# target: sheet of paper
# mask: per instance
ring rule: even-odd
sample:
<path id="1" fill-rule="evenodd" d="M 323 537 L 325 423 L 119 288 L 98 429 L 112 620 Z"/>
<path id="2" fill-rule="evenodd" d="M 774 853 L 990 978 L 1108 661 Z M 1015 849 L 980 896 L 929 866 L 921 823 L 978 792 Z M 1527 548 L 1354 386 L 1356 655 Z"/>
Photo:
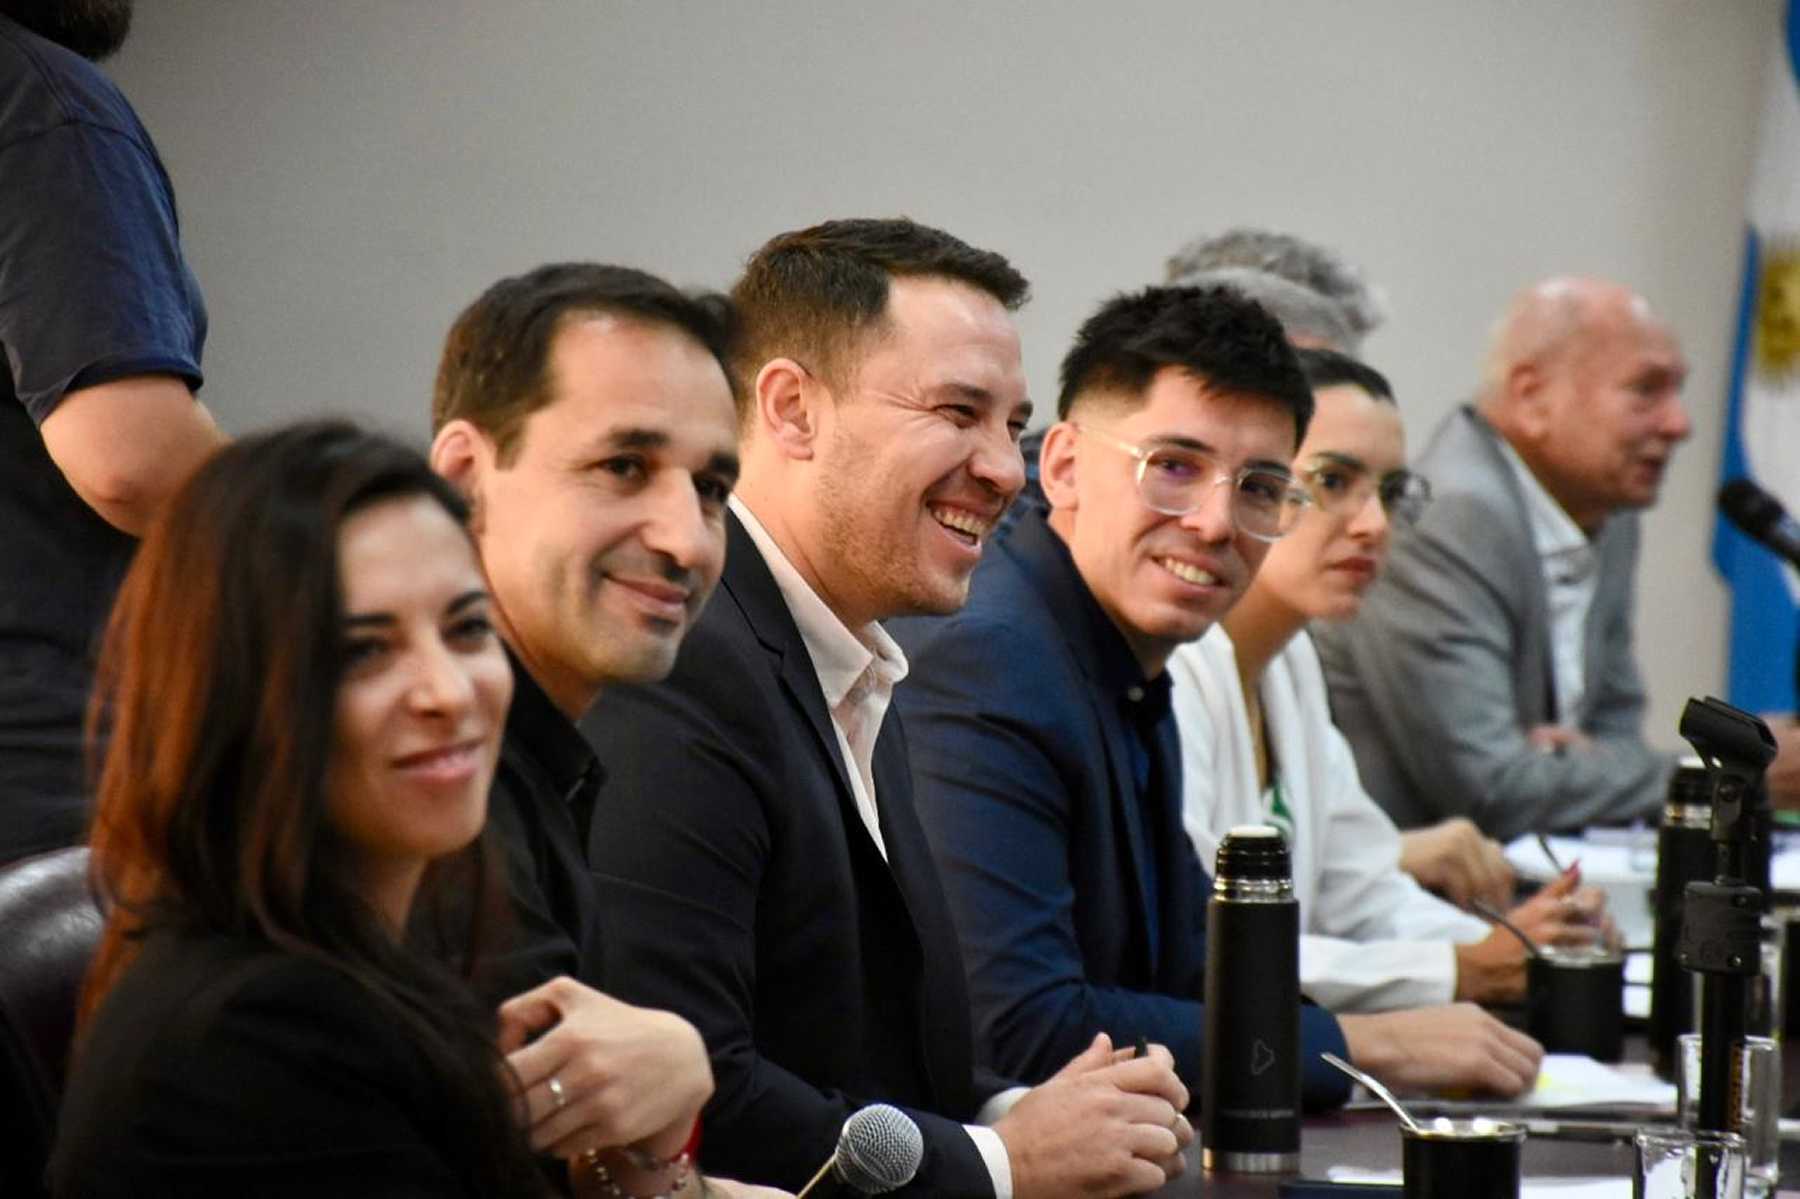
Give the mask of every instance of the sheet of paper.
<path id="1" fill-rule="evenodd" d="M 1658 1078 L 1644 1066 L 1621 1067 L 1605 1064 L 1585 1055 L 1549 1054 L 1544 1058 L 1535 1088 L 1518 1105 L 1533 1110 L 1554 1110 L 1593 1106 L 1641 1105 L 1663 1111 L 1673 1111 L 1676 1100 L 1676 1086 Z"/>
<path id="2" fill-rule="evenodd" d="M 1544 1058 L 1534 1090 L 1510 1101 L 1482 1100 L 1449 1100 L 1424 1098 L 1404 1100 L 1415 1115 L 1489 1115 L 1503 1119 L 1519 1113 L 1547 1111 L 1578 1111 L 1583 1108 L 1626 1109 L 1646 1115 L 1674 1113 L 1676 1086 L 1658 1079 L 1646 1064 L 1607 1065 L 1585 1055 L 1549 1054 Z M 1354 1091 L 1350 1108 L 1374 1107 L 1380 1103 L 1359 1086 Z"/>
<path id="3" fill-rule="evenodd" d="M 1800 890 L 1800 849 L 1786 848 L 1773 854 L 1771 860 L 1771 883 L 1777 890 Z"/>
<path id="4" fill-rule="evenodd" d="M 1629 881 L 1653 884 L 1656 864 L 1656 835 L 1653 829 L 1641 833 L 1625 830 L 1603 838 L 1580 838 L 1553 836 L 1547 839 L 1556 857 L 1564 866 L 1579 862 L 1583 879 L 1597 884 Z M 1548 880 L 1558 873 L 1534 835 L 1524 835 L 1505 846 L 1505 855 L 1520 874 L 1533 879 Z"/>

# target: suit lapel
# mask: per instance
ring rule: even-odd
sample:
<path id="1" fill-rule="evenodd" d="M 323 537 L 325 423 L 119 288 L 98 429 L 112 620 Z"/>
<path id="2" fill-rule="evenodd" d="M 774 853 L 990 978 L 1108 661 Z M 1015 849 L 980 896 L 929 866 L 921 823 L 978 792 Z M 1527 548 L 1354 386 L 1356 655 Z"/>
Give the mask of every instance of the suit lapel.
<path id="1" fill-rule="evenodd" d="M 776 672 L 793 710 L 810 731 L 818 760 L 829 772 L 847 845 L 861 877 L 886 890 L 889 898 L 899 908 L 907 931 L 917 937 L 899 881 L 868 833 L 855 799 L 848 770 L 812 659 L 785 600 L 758 547 L 734 513 L 728 513 L 727 564 L 722 582 L 761 644 L 774 660 Z M 881 747 L 889 738 L 884 730 L 877 744 L 875 763 L 877 794 L 910 781 L 902 762 L 897 782 L 892 764 L 885 765 Z M 879 801 L 877 806 L 885 836 L 887 818 Z M 887 722 L 897 721 L 897 714 L 890 710 Z"/>
<path id="2" fill-rule="evenodd" d="M 723 582 L 760 642 L 776 661 L 777 677 L 817 742 L 817 747 L 836 780 L 838 792 L 861 827 L 847 770 L 813 663 L 781 591 L 755 543 L 736 515 L 727 511 L 727 556 Z"/>
<path id="3" fill-rule="evenodd" d="M 1469 424 L 1472 437 L 1471 454 L 1482 457 L 1482 468 L 1470 477 L 1489 476 L 1506 494 L 1507 502 L 1499 506 L 1513 525 L 1503 543 L 1512 548 L 1510 568 L 1526 584 L 1519 590 L 1525 604 L 1517 631 L 1521 641 L 1518 653 L 1519 672 L 1517 695 L 1526 707 L 1520 717 L 1529 725 L 1569 719 L 1570 714 L 1556 713 L 1552 651 L 1549 636 L 1548 598 L 1543 563 L 1537 554 L 1526 499 L 1499 445 L 1499 434 L 1472 408 L 1461 410 Z"/>
<path id="4" fill-rule="evenodd" d="M 1134 734 L 1126 725 L 1116 697 L 1108 693 L 1098 657 L 1099 638 L 1118 635 L 1080 579 L 1059 538 L 1042 517 L 1023 519 L 998 549 L 1011 554 L 1034 580 L 1038 594 L 1046 596 L 1051 615 L 1088 684 L 1085 690 L 1101 733 L 1110 789 L 1110 804 L 1128 859 L 1130 892 L 1139 909 L 1134 927 L 1147 931 L 1141 943 L 1143 978 L 1155 979 L 1159 956 L 1158 946 L 1152 943 L 1147 932 L 1158 924 L 1152 918 L 1147 866 L 1150 847 L 1136 793 L 1129 738 Z M 1095 628 L 1094 621 L 1108 622 Z"/>
<path id="5" fill-rule="evenodd" d="M 891 875 L 919 944 L 918 1003 L 921 1059 L 933 1092 L 943 1098 L 953 1111 L 970 1107 L 969 1083 L 973 1069 L 967 988 L 957 934 L 931 852 L 912 800 L 911 768 L 899 711 L 890 707 L 875 749 L 874 762 L 879 817 Z"/>

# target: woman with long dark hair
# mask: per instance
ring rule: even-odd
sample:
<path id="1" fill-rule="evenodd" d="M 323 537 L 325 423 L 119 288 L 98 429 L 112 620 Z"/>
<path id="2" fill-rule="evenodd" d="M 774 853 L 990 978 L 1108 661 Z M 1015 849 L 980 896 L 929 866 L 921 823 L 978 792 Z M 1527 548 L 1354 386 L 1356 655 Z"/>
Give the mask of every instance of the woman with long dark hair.
<path id="1" fill-rule="evenodd" d="M 94 880 L 109 917 L 84 993 L 80 1034 L 50 1175 L 58 1194 L 530 1194 L 544 1190 L 493 1038 L 494 1021 L 447 970 L 406 949 L 400 935 L 414 909 L 450 877 L 460 893 L 451 911 L 482 913 L 480 834 L 512 681 L 488 617 L 489 597 L 464 527 L 465 503 L 411 451 L 343 424 L 321 422 L 244 440 L 217 453 L 178 493 L 139 549 L 107 631 L 93 716 L 104 743 L 92 832 Z"/>

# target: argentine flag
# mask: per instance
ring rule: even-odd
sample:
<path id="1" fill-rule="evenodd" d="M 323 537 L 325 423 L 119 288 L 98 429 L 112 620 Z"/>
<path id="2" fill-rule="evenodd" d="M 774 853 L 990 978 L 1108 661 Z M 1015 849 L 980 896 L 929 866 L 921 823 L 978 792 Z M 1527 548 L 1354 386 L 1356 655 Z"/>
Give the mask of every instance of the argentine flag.
<path id="1" fill-rule="evenodd" d="M 1776 61 L 1769 62 L 1759 144 L 1749 196 L 1744 269 L 1720 479 L 1750 478 L 1777 497 L 1790 513 L 1800 516 L 1800 12 L 1796 0 L 1788 0 L 1782 38 L 1771 48 Z M 1797 630 L 1800 626 L 1800 575 L 1720 518 L 1714 531 L 1714 562 L 1732 592 L 1729 702 L 1753 712 L 1798 711 L 1795 680 Z"/>

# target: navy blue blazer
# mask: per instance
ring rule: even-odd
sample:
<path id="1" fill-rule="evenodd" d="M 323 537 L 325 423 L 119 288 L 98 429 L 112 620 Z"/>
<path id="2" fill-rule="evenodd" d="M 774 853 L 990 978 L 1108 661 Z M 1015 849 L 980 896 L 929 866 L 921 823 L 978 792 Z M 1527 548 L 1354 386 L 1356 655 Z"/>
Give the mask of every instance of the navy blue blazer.
<path id="1" fill-rule="evenodd" d="M 907 651 L 912 670 L 895 694 L 907 721 L 917 807 L 939 862 L 963 948 L 980 1049 L 1001 1070 L 1033 1082 L 1049 1077 L 1102 1030 L 1122 1044 L 1142 1036 L 1170 1047 L 1182 1077 L 1198 1097 L 1202 1055 L 1206 904 L 1211 884 L 1180 823 L 1179 756 L 1162 753 L 1163 803 L 1137 803 L 1126 692 L 1132 680 L 1118 665 L 1125 641 L 1083 583 L 1065 546 L 1040 512 L 1025 512 L 1001 541 L 986 548 L 966 608 L 949 618 L 895 621 L 890 627 Z M 1310 1109 L 1334 1106 L 1348 1098 L 1348 1082 L 1317 1058 L 1321 1051 L 1347 1052 L 1340 1028 L 1328 1011 L 1310 1005 L 1303 1009 L 1304 1099 Z"/>
<path id="2" fill-rule="evenodd" d="M 716 1088 L 706 1111 L 701 1163 L 711 1172 L 797 1191 L 832 1151 L 844 1120 L 863 1103 L 884 1101 L 906 1108 L 925 1132 L 926 1157 L 910 1193 L 991 1197 L 992 1178 L 962 1123 L 1004 1082 L 975 1072 L 968 1004 L 952 920 L 912 800 L 900 718 L 890 711 L 875 746 L 873 765 L 886 861 L 862 823 L 813 664 L 774 578 L 736 516 L 729 516 L 727 562 L 721 584 L 682 646 L 673 673 L 663 684 L 608 689 L 581 724 L 608 772 L 592 822 L 588 853 L 598 889 L 606 989 L 625 1000 L 675 1010 L 696 1024 L 709 1049 Z"/>

